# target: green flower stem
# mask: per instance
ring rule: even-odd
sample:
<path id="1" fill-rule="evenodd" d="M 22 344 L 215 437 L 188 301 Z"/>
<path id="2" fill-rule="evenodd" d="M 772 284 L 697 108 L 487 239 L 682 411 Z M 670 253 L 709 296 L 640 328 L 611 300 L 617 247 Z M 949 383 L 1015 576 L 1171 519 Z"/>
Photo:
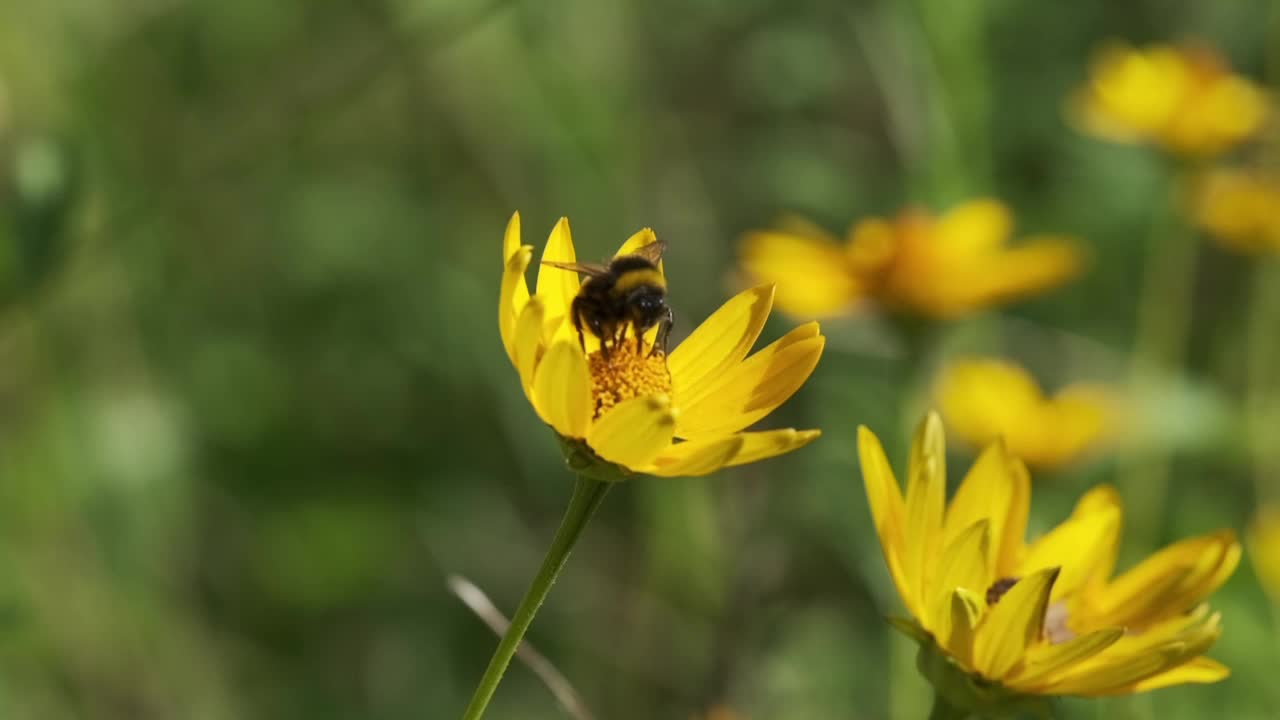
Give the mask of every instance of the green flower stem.
<path id="1" fill-rule="evenodd" d="M 919 80 L 929 99 L 926 105 L 929 140 L 928 171 L 928 200 L 931 205 L 946 206 L 991 190 L 990 100 L 987 25 L 987 1 L 956 2 L 952 0 L 911 0 L 910 5 L 924 37 L 924 46 L 915 57 L 923 71 Z"/>
<path id="2" fill-rule="evenodd" d="M 1197 168 L 1180 164 L 1174 171 L 1173 180 L 1164 204 L 1156 210 L 1146 253 L 1147 266 L 1139 300 L 1135 344 L 1133 350 L 1133 388 L 1144 401 L 1154 397 L 1183 364 L 1189 336 L 1195 274 L 1199 254 L 1198 237 L 1179 210 Z M 1135 535 L 1149 546 L 1158 541 L 1168 487 L 1171 458 L 1166 448 L 1143 447 L 1134 451 L 1122 476 L 1134 496 L 1142 498 L 1134 503 L 1132 517 Z"/>
<path id="3" fill-rule="evenodd" d="M 963 720 L 971 714 L 964 710 L 958 708 L 948 702 L 941 693 L 935 693 L 933 705 L 927 720 Z"/>
<path id="4" fill-rule="evenodd" d="M 1258 264 L 1254 269 L 1255 274 L 1248 326 L 1248 383 L 1246 395 L 1247 420 L 1249 429 L 1249 445 L 1253 458 L 1257 500 L 1259 503 L 1280 501 L 1275 483 L 1280 476 L 1280 445 L 1274 442 L 1275 421 L 1280 417 L 1280 383 L 1276 379 L 1276 368 L 1280 360 L 1280 339 L 1277 335 L 1277 329 L 1280 325 L 1280 259 L 1265 257 L 1258 259 Z"/>
<path id="5" fill-rule="evenodd" d="M 1280 418 L 1280 388 L 1275 369 L 1280 361 L 1280 287 L 1280 258 L 1268 253 L 1257 258 L 1248 319 L 1246 410 L 1249 449 L 1252 459 L 1256 504 L 1280 502 L 1280 447 L 1274 441 L 1275 421 Z M 1267 82 L 1275 88 L 1280 82 L 1280 0 L 1269 2 L 1268 27 Z M 1280 168 L 1280 128 L 1275 128 L 1262 145 L 1261 166 L 1269 168 Z M 1280 630 L 1280 607 L 1272 615 Z"/>
<path id="6" fill-rule="evenodd" d="M 479 720 L 483 715 L 521 641 L 580 536 L 610 487 L 610 483 L 579 476 L 565 514 L 540 567 L 515 613 L 509 627 L 503 636 L 483 675 L 463 716 L 463 720 Z"/>

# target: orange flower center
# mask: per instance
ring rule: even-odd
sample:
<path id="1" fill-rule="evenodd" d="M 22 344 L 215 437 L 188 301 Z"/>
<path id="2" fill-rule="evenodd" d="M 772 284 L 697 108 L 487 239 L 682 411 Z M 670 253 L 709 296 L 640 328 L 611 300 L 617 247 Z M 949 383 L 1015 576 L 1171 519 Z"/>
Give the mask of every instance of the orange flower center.
<path id="1" fill-rule="evenodd" d="M 671 381 L 664 354 L 660 350 L 651 353 L 649 347 L 643 347 L 638 351 L 631 342 L 612 345 L 606 354 L 598 350 L 588 354 L 588 367 L 591 380 L 595 420 L 621 402 L 632 398 L 660 394 L 671 394 Z"/>

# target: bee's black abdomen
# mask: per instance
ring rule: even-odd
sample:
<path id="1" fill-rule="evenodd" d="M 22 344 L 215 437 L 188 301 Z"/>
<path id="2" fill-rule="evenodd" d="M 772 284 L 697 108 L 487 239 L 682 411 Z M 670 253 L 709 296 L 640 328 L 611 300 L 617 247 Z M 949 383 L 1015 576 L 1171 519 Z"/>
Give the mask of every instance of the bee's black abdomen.
<path id="1" fill-rule="evenodd" d="M 616 274 L 621 274 L 629 271 L 638 270 L 654 270 L 658 267 L 648 259 L 640 256 L 632 255 L 625 255 L 616 258 L 611 262 L 609 267 L 612 272 Z"/>

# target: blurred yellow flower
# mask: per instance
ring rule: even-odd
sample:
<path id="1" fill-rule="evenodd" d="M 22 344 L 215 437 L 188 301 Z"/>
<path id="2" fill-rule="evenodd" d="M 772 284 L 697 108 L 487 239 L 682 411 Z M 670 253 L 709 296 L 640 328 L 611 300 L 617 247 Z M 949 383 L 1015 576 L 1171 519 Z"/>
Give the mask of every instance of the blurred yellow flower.
<path id="1" fill-rule="evenodd" d="M 909 458 L 905 499 L 877 437 L 865 427 L 859 427 L 859 454 L 868 501 L 892 581 L 913 619 L 894 622 L 921 643 L 920 668 L 952 706 L 971 712 L 991 712 L 1012 703 L 1053 695 L 1102 696 L 1142 692 L 1176 684 L 1216 682 L 1230 674 L 1226 667 L 1203 656 L 1221 633 L 1220 616 L 1199 604 L 1229 578 L 1242 552 L 1233 532 L 1226 530 L 1178 542 L 1165 548 L 1113 579 L 1123 513 L 1116 491 L 1104 485 L 1087 492 L 1067 520 L 1030 544 L 1023 542 L 1031 500 L 1028 470 L 998 443 L 989 446 L 973 464 L 950 503 L 946 503 L 945 441 L 940 419 L 931 413 L 918 429 Z"/>
<path id="2" fill-rule="evenodd" d="M 799 316 L 823 316 L 843 313 L 865 298 L 894 310 L 936 318 L 953 317 L 1043 291 L 1065 282 L 1079 272 L 1083 255 L 1075 241 L 1061 237 L 1037 237 L 1012 248 L 1007 245 L 1014 224 L 1009 210 L 997 200 L 980 199 L 960 204 L 937 218 L 921 210 L 907 210 L 894 219 L 868 218 L 853 225 L 844 243 L 810 224 L 747 234 L 740 252 L 746 273 L 758 281 L 777 283 L 777 303 L 784 311 Z"/>
<path id="3" fill-rule="evenodd" d="M 801 387 L 817 364 L 825 343 L 817 323 L 804 324 L 747 358 L 772 308 L 774 289 L 767 285 L 744 291 L 724 304 L 667 356 L 653 349 L 653 332 L 647 335 L 641 348 L 627 341 L 601 354 L 598 341 L 587 335 L 585 352 L 567 314 L 581 283 L 576 272 L 542 265 L 535 290 L 531 295 L 524 279 L 534 248 L 521 244 L 519 213 L 510 218 L 504 241 L 505 266 L 500 293 L 499 324 L 504 347 L 538 416 L 562 437 L 571 463 L 581 473 L 589 473 L 603 460 L 621 472 L 602 479 L 618 479 L 634 473 L 673 477 L 706 475 L 722 467 L 758 461 L 802 447 L 819 436 L 819 430 L 741 431 L 765 417 Z M 562 218 L 552 231 L 542 255 L 543 262 L 575 263 L 575 254 L 567 219 Z M 629 254 L 657 240 L 647 228 L 627 239 L 617 254 Z"/>
<path id="4" fill-rule="evenodd" d="M 1273 603 L 1280 605 L 1280 507 L 1266 506 L 1259 510 L 1250 528 L 1249 537 L 1250 553 L 1255 572 L 1262 587 L 1270 597 Z"/>
<path id="5" fill-rule="evenodd" d="M 1216 155 L 1259 132 L 1267 115 L 1267 100 L 1259 86 L 1231 72 L 1225 61 L 1214 50 L 1197 46 L 1176 47 L 1161 45 L 1134 48 L 1118 42 L 1101 48 L 1092 62 L 1089 81 L 1069 102 L 1069 114 L 1088 132 L 1114 141 L 1154 143 L 1173 153 L 1188 156 Z"/>
<path id="6" fill-rule="evenodd" d="M 1214 238 L 1227 248 L 1246 253 L 1280 252 L 1280 179 L 1254 171 L 1219 169 L 1210 172 L 1199 181 L 1195 192 L 1194 211 L 1198 224 Z"/>
<path id="7" fill-rule="evenodd" d="M 1113 424 L 1113 398 L 1106 388 L 1091 384 L 1075 384 L 1064 388 L 1052 397 L 1046 397 L 1033 377 L 1022 367 L 996 359 L 968 358 L 953 362 L 944 369 L 935 385 L 935 396 L 948 427 L 971 446 L 982 447 L 1001 438 L 1011 454 L 1039 467 L 1055 467 L 1078 458 L 1102 439 Z"/>

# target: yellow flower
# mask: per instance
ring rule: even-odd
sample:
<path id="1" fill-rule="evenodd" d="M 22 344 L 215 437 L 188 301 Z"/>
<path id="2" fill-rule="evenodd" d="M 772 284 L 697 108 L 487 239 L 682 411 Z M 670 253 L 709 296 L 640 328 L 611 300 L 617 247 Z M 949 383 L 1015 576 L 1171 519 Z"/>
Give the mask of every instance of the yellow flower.
<path id="1" fill-rule="evenodd" d="M 1007 245 L 1012 230 L 1013 220 L 1006 206 L 990 198 L 966 202 L 935 218 L 920 210 L 905 211 L 894 220 L 871 218 L 855 223 L 842 246 L 835 238 L 811 226 L 750 233 L 743 241 L 742 256 L 746 272 L 757 280 L 777 283 L 779 307 L 796 316 L 825 316 L 846 311 L 865 298 L 895 310 L 937 318 L 949 318 L 1019 298 L 1062 284 L 1080 271 L 1081 253 L 1074 241 L 1059 237 L 1037 237 L 1012 248 Z"/>
<path id="2" fill-rule="evenodd" d="M 890 576 L 913 619 L 895 623 L 922 642 L 921 668 L 951 705 L 976 713 L 1047 695 L 1097 696 L 1136 693 L 1177 684 L 1215 682 L 1230 674 L 1226 667 L 1203 656 L 1220 634 L 1220 617 L 1199 604 L 1231 576 L 1242 552 L 1232 532 L 1224 531 L 1177 542 L 1113 578 L 1123 513 L 1116 491 L 1103 485 L 1085 494 L 1067 520 L 1030 544 L 1024 542 L 1030 503 L 1030 479 L 1025 467 L 997 442 L 982 452 L 947 505 L 944 438 L 940 419 L 931 413 L 918 429 L 909 458 L 907 489 L 904 499 L 878 438 L 864 426 L 859 429 L 859 453 L 867 496 Z"/>
<path id="3" fill-rule="evenodd" d="M 1280 605 L 1280 507 L 1268 506 L 1260 509 L 1250 528 L 1249 537 L 1250 553 L 1256 574 L 1262 587 L 1269 595 L 1273 603 Z"/>
<path id="4" fill-rule="evenodd" d="M 1001 438 L 1011 454 L 1035 466 L 1050 467 L 1062 465 L 1079 457 L 1101 440 L 1113 424 L 1113 401 L 1109 392 L 1101 386 L 1081 383 L 1065 387 L 1052 397 L 1046 397 L 1032 376 L 1020 366 L 994 359 L 967 358 L 954 362 L 945 368 L 936 384 L 935 396 L 948 427 L 971 446 L 982 447 Z"/>
<path id="5" fill-rule="evenodd" d="M 1267 102 L 1263 92 L 1249 80 L 1234 74 L 1220 56 L 1208 48 L 1155 45 L 1139 49 L 1115 42 L 1103 48 L 1094 58 L 1088 83 L 1070 100 L 1068 113 L 1088 132 L 1115 141 L 1153 143 L 1175 153 L 1188 156 L 1204 156 L 1218 154 L 1258 133 L 1265 121 Z"/>
<path id="6" fill-rule="evenodd" d="M 599 459 L 613 465 L 606 479 L 618 479 L 634 472 L 667 477 L 705 475 L 724 467 L 758 461 L 800 448 L 819 436 L 819 430 L 741 432 L 770 413 L 801 387 L 817 364 L 825 343 L 817 323 L 804 324 L 748 358 L 773 304 L 773 287 L 763 286 L 744 291 L 727 302 L 666 356 L 652 349 L 653 333 L 648 334 L 638 352 L 634 341 L 623 343 L 602 354 L 597 340 L 587 335 L 585 352 L 567 314 L 581 282 L 575 272 L 541 265 L 535 292 L 531 294 L 524 279 L 534 248 L 521 244 L 519 213 L 510 219 L 504 241 L 505 266 L 500 293 L 499 326 L 505 349 L 519 375 L 524 392 L 540 418 L 562 437 L 570 463 L 582 474 L 600 469 Z M 562 218 L 551 232 L 541 260 L 572 264 L 576 259 L 567 219 Z M 627 254 L 656 241 L 653 231 L 645 229 L 628 238 L 617 254 Z"/>
<path id="7" fill-rule="evenodd" d="M 1199 225 L 1226 248 L 1245 253 L 1280 252 L 1280 179 L 1245 170 L 1216 170 L 1209 173 L 1198 183 L 1194 203 L 1194 212 Z"/>

